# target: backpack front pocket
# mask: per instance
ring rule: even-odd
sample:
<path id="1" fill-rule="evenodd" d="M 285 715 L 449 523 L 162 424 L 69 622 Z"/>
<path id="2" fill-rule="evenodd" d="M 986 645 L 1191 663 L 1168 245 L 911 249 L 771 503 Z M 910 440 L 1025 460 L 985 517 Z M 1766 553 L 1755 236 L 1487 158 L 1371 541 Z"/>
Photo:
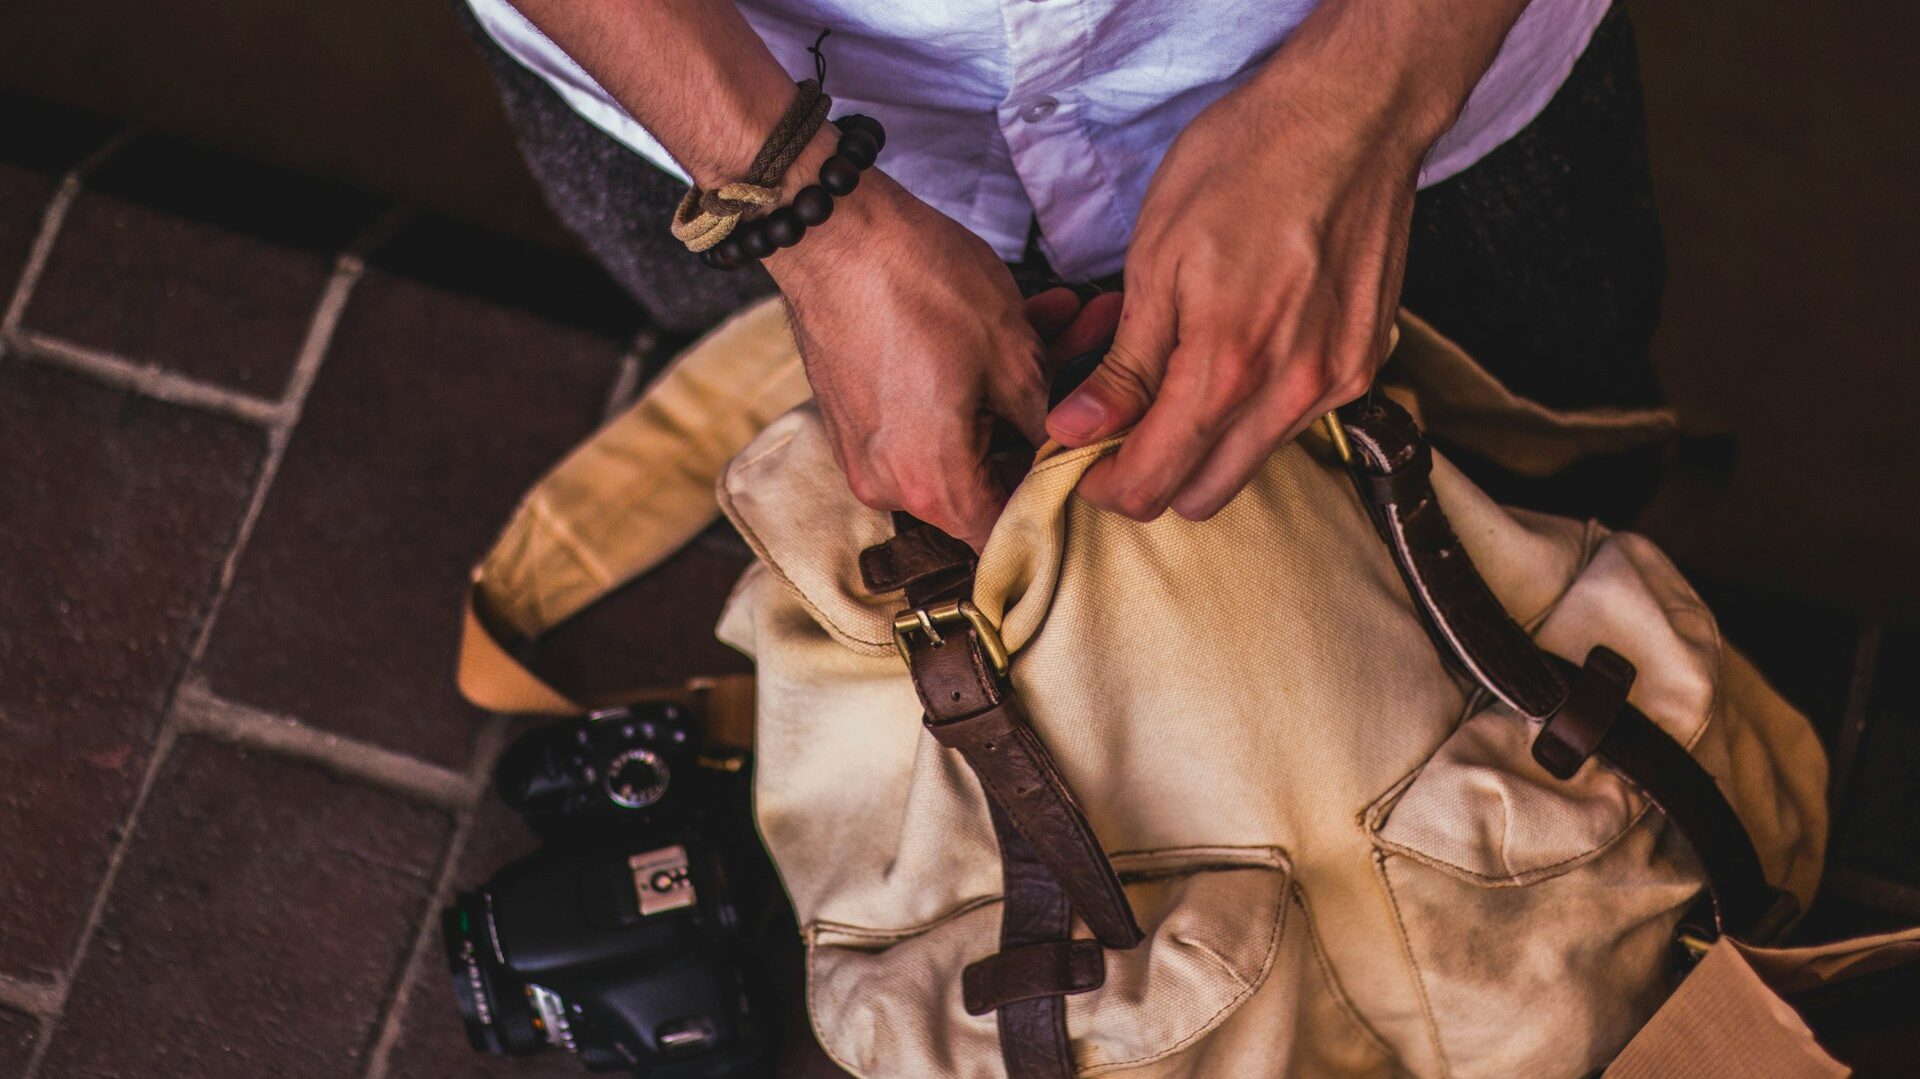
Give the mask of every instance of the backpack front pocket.
<path id="1" fill-rule="evenodd" d="M 1101 988 L 1067 997 L 1067 1023 L 1078 1072 L 1084 1077 L 1143 1066 L 1178 1052 L 1222 1024 L 1269 979 L 1282 952 L 1307 954 L 1303 941 L 1282 948 L 1290 934 L 1291 874 L 1283 853 L 1273 848 L 1201 848 L 1114 855 L 1113 861 L 1147 939 L 1133 950 L 1105 952 L 1106 974 Z M 886 931 L 824 923 L 808 926 L 808 1004 L 818 1041 L 843 1068 L 865 1078 L 942 1076 L 986 1079 L 1003 1074 L 994 1015 L 968 1016 L 961 1002 L 961 972 L 967 965 L 998 950 L 1002 903 L 996 898 L 969 905 L 928 926 Z"/>

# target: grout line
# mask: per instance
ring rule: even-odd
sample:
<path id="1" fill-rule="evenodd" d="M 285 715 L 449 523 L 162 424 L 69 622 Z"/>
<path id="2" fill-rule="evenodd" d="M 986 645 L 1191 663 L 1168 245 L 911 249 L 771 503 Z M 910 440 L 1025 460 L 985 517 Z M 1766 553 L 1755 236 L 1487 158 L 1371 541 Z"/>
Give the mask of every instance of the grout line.
<path id="1" fill-rule="evenodd" d="M 59 997 L 46 1013 L 42 1036 L 37 1042 L 19 1079 L 36 1079 L 42 1064 L 57 1036 L 57 1023 L 62 1018 L 72 983 L 88 955 L 97 929 L 103 918 L 117 875 L 131 845 L 137 823 L 176 738 L 171 725 L 163 721 L 157 734 L 144 772 L 125 816 L 75 945 L 66 980 L 62 983 Z"/>
<path id="2" fill-rule="evenodd" d="M 428 960 L 440 940 L 438 913 L 450 902 L 456 885 L 456 875 L 478 817 L 478 805 L 469 804 L 459 815 L 410 952 L 398 972 L 397 983 L 387 1003 L 362 1079 L 387 1079 L 392 1055 L 401 1035 L 412 992 L 415 972 Z M 489 774 L 506 743 L 508 720 L 493 714 L 484 726 L 466 779 L 483 797 Z"/>
<path id="3" fill-rule="evenodd" d="M 342 772 L 447 805 L 468 806 L 473 802 L 474 784 L 458 774 L 385 751 L 336 740 L 270 715 L 262 722 L 238 715 L 239 707 L 211 708 L 218 700 L 194 683 L 177 684 L 156 735 L 146 768 L 123 821 L 74 948 L 66 980 L 44 1010 L 43 1031 L 18 1079 L 36 1079 L 56 1037 L 73 976 L 84 964 L 153 787 L 183 726 L 205 733 L 337 766 Z M 232 414 L 238 401 L 242 417 L 268 427 L 268 451 L 251 499 L 202 620 L 199 635 L 181 669 L 192 671 L 204 650 L 241 553 L 251 533 L 350 293 L 364 269 L 365 257 L 402 223 L 410 211 L 398 207 L 382 216 L 339 256 L 318 303 L 281 401 L 270 402 L 165 372 L 150 375 L 137 364 L 24 333 L 9 324 L 0 336 L 0 346 L 56 347 L 41 357 L 67 363 L 156 396 Z M 69 176 L 76 195 L 85 171 L 105 160 L 127 135 L 96 152 Z M 67 208 L 63 204 L 58 215 L 50 213 L 34 250 L 50 249 Z M 8 314 L 25 307 L 24 291 L 17 290 Z M 164 391 L 174 391 L 189 399 L 165 398 Z"/>
<path id="4" fill-rule="evenodd" d="M 37 982 L 0 974 L 0 1005 L 41 1018 L 57 1014 L 63 1002 L 66 987 L 58 982 Z"/>
<path id="5" fill-rule="evenodd" d="M 85 178 L 137 133 L 130 127 L 112 136 L 64 175 L 44 211 L 41 224 L 4 315 L 0 317 L 0 334 L 9 338 L 18 327 L 48 262 L 69 211 L 81 192 Z"/>
<path id="6" fill-rule="evenodd" d="M 208 646 L 242 556 L 249 543 L 306 402 L 322 366 L 352 292 L 365 272 L 365 256 L 387 239 L 412 213 L 406 207 L 397 207 L 382 215 L 340 255 L 317 303 L 316 308 L 268 432 L 267 449 L 248 504 L 221 567 L 213 595 L 188 655 L 189 669 L 197 666 Z"/>
<path id="7" fill-rule="evenodd" d="M 460 812 L 473 804 L 480 789 L 475 781 L 462 774 L 401 753 L 307 726 L 296 720 L 222 699 L 197 680 L 182 684 L 169 719 L 179 734 L 192 734 L 317 764 L 337 773 L 435 807 Z"/>
<path id="8" fill-rule="evenodd" d="M 281 422 L 282 406 L 276 402 L 172 372 L 158 365 L 137 363 L 104 351 L 83 346 L 47 335 L 16 329 L 7 334 L 6 341 L 23 356 L 81 372 L 104 383 L 159 400 L 225 415 L 251 424 L 271 427 Z"/>

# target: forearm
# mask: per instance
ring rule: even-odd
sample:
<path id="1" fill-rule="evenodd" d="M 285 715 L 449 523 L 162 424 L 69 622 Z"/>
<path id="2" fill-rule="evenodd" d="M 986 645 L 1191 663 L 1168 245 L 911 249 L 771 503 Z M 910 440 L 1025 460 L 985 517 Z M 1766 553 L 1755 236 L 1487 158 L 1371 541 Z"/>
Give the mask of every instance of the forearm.
<path id="1" fill-rule="evenodd" d="M 794 97 L 794 83 L 731 1 L 720 0 L 513 0 L 514 6 L 571 57 L 659 141 L 703 188 L 739 178 Z"/>
<path id="2" fill-rule="evenodd" d="M 1254 78 L 1248 89 L 1316 117 L 1340 117 L 1345 131 L 1369 140 L 1390 140 L 1416 146 L 1421 154 L 1455 123 L 1472 90 L 1493 61 L 1507 33 L 1527 6 L 1527 0 L 1324 0 Z"/>

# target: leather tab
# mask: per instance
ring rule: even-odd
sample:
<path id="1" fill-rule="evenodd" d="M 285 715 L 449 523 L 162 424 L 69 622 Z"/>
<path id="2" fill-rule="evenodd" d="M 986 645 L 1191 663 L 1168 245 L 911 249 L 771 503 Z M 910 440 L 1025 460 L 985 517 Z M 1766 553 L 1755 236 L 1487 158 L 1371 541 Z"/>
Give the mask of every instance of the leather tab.
<path id="1" fill-rule="evenodd" d="M 968 965 L 962 975 L 963 1003 L 968 1014 L 978 1016 L 995 1011 L 1010 1003 L 1091 991 L 1104 984 L 1104 952 L 1097 942 L 1090 940 L 1057 940 L 1004 950 Z"/>
<path id="2" fill-rule="evenodd" d="M 1547 718 L 1532 745 L 1532 757 L 1557 779 L 1569 780 L 1598 748 L 1625 705 L 1637 672 L 1632 663 L 1604 645 L 1592 648 L 1583 667 L 1571 680 L 1569 691 L 1560 708 Z"/>
<path id="3" fill-rule="evenodd" d="M 863 585 L 876 596 L 905 589 L 936 576 L 970 573 L 974 562 L 974 553 L 966 544 L 936 529 L 921 527 L 899 531 L 887 541 L 865 548 L 858 557 Z"/>

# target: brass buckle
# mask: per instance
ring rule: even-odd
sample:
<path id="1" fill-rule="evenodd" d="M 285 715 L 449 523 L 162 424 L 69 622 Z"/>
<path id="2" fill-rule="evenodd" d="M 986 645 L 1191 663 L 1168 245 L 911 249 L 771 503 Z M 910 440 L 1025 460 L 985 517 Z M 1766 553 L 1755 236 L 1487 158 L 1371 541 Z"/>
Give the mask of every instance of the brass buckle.
<path id="1" fill-rule="evenodd" d="M 916 632 L 923 633 L 935 647 L 941 647 L 946 643 L 938 627 L 965 624 L 973 628 L 989 663 L 996 675 L 1005 676 L 1010 668 L 1010 657 L 996 627 L 969 601 L 955 600 L 923 608 L 917 608 L 901 612 L 893 620 L 894 643 L 904 663 L 911 664 L 908 636 Z"/>

